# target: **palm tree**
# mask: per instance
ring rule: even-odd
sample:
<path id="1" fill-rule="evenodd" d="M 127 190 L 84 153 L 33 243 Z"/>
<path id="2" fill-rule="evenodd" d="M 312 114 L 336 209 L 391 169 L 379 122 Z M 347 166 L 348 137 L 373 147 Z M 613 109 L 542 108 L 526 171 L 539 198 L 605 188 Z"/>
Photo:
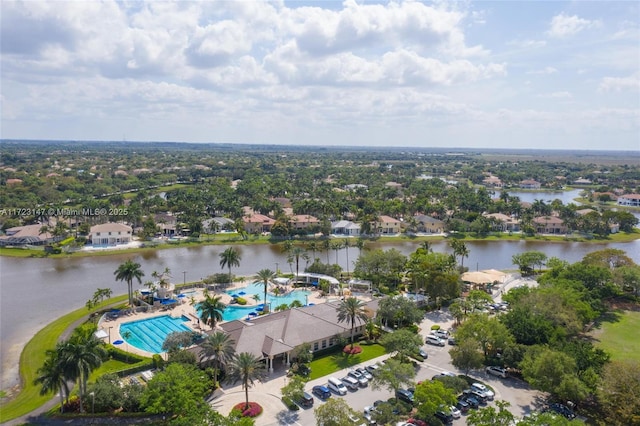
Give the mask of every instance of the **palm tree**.
<path id="1" fill-rule="evenodd" d="M 228 373 L 228 381 L 231 383 L 236 383 L 241 380 L 242 387 L 245 391 L 246 403 L 245 408 L 246 410 L 249 406 L 248 388 L 254 385 L 255 380 L 262 381 L 266 374 L 262 361 L 251 353 L 243 352 L 235 356 L 229 364 Z"/>
<path id="2" fill-rule="evenodd" d="M 122 281 L 126 281 L 128 286 L 128 292 L 129 304 L 132 308 L 133 304 L 133 290 L 132 283 L 135 278 L 141 285 L 141 279 L 144 275 L 144 273 L 141 269 L 141 264 L 128 260 L 120 265 L 114 273 L 116 280 Z"/>
<path id="3" fill-rule="evenodd" d="M 331 243 L 331 249 L 335 250 L 336 256 L 336 264 L 338 264 L 338 253 L 339 251 L 343 246 L 342 242 L 338 241 L 336 241 Z"/>
<path id="4" fill-rule="evenodd" d="M 354 343 L 354 333 L 356 320 L 367 322 L 368 318 L 364 308 L 364 303 L 360 300 L 354 297 L 350 297 L 343 300 L 337 308 L 338 318 L 338 322 L 349 322 L 351 326 L 351 346 L 353 349 Z"/>
<path id="5" fill-rule="evenodd" d="M 349 277 L 349 248 L 351 247 L 349 239 L 345 238 L 343 241 L 343 246 L 345 249 L 346 256 L 347 276 L 347 280 Z"/>
<path id="6" fill-rule="evenodd" d="M 464 258 L 469 256 L 469 250 L 466 245 L 462 240 L 454 239 L 450 241 L 450 245 L 453 250 L 455 256 L 460 256 L 461 268 L 464 269 Z"/>
<path id="7" fill-rule="evenodd" d="M 61 412 L 64 412 L 64 398 L 69 396 L 69 389 L 63 366 L 60 360 L 60 350 L 46 350 L 47 357 L 42 367 L 37 370 L 38 375 L 34 381 L 34 384 L 41 384 L 40 395 L 46 395 L 46 394 L 58 391 L 60 396 Z"/>
<path id="8" fill-rule="evenodd" d="M 238 250 L 234 247 L 229 247 L 222 252 L 219 256 L 220 258 L 220 264 L 221 268 L 225 268 L 227 265 L 229 272 L 229 280 L 231 283 L 232 279 L 231 270 L 232 266 L 240 267 L 241 256 Z"/>
<path id="9" fill-rule="evenodd" d="M 82 396 L 86 394 L 86 385 L 90 373 L 101 365 L 103 360 L 107 355 L 102 341 L 96 338 L 93 332 L 84 334 L 80 333 L 72 336 L 69 340 L 64 342 L 58 347 L 60 360 L 62 367 L 69 378 L 73 380 L 77 380 L 79 389 L 80 409 L 82 413 Z"/>
<path id="10" fill-rule="evenodd" d="M 219 321 L 222 321 L 223 317 L 223 313 L 226 308 L 225 304 L 221 302 L 221 296 L 212 296 L 207 295 L 204 300 L 196 304 L 196 309 L 200 311 L 200 318 L 204 324 L 209 324 L 213 330 Z"/>
<path id="11" fill-rule="evenodd" d="M 264 287 L 264 303 L 263 308 L 265 312 L 268 312 L 267 298 L 267 294 L 268 284 L 273 281 L 276 277 L 276 273 L 269 269 L 262 269 L 256 274 L 255 279 L 259 280 L 263 283 Z"/>
<path id="12" fill-rule="evenodd" d="M 200 346 L 202 350 L 200 353 L 200 357 L 201 362 L 211 362 L 214 367 L 214 383 L 217 384 L 218 372 L 220 370 L 232 359 L 233 359 L 235 342 L 229 335 L 223 332 L 218 331 L 207 336 Z"/>
<path id="13" fill-rule="evenodd" d="M 312 241 L 307 244 L 307 250 L 311 251 L 312 253 L 312 259 L 314 263 L 315 261 L 315 255 L 318 250 L 319 252 L 319 245 L 317 241 Z"/>
<path id="14" fill-rule="evenodd" d="M 296 269 L 296 283 L 297 283 L 299 272 L 299 262 L 301 257 L 306 261 L 310 260 L 309 259 L 308 255 L 302 247 L 296 246 L 290 249 L 288 258 L 288 262 L 292 262 L 295 261 Z"/>
<path id="15" fill-rule="evenodd" d="M 329 258 L 329 254 L 331 247 L 331 243 L 329 239 L 327 238 L 328 239 L 324 239 L 321 244 L 322 249 L 326 252 L 327 264 L 328 266 L 330 261 Z"/>

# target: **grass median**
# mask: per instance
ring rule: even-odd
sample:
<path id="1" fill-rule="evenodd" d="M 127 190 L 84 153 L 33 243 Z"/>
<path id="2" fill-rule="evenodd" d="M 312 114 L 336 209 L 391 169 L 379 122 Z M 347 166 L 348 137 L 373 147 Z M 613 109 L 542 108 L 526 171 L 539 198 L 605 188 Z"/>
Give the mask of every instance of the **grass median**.
<path id="1" fill-rule="evenodd" d="M 613 360 L 630 360 L 640 362 L 640 341 L 637 337 L 637 333 L 640 326 L 640 312 L 636 311 L 627 311 L 617 310 L 604 318 L 601 323 L 601 328 L 591 333 L 600 342 L 596 345 L 610 354 Z"/>
<path id="2" fill-rule="evenodd" d="M 16 397 L 7 402 L 0 405 L 0 424 L 27 414 L 43 405 L 52 398 L 53 394 L 40 395 L 41 386 L 32 384 L 37 375 L 37 371 L 43 364 L 46 358 L 46 350 L 55 348 L 56 344 L 65 331 L 75 322 L 89 316 L 91 313 L 99 311 L 112 304 L 127 300 L 127 295 L 123 295 L 105 301 L 89 312 L 86 307 L 81 308 L 59 318 L 39 331 L 25 346 L 21 354 L 19 371 L 22 384 L 22 390 Z"/>

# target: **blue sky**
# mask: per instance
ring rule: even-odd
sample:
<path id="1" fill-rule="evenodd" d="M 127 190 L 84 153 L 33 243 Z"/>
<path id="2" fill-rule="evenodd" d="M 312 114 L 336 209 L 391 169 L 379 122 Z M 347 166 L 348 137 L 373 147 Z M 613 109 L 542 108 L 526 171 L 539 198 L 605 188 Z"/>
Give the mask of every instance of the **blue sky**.
<path id="1" fill-rule="evenodd" d="M 1 137 L 28 139 L 177 141 L 323 145 L 585 149 L 640 150 L 640 3 L 633 1 L 517 1 L 449 2 L 291 1 L 114 2 L 108 0 L 75 2 L 1 1 Z"/>

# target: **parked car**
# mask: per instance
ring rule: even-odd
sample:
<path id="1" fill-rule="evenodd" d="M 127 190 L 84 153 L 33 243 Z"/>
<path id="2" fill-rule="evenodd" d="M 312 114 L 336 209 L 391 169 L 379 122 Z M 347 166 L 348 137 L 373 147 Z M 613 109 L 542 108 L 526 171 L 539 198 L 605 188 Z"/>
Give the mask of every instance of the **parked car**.
<path id="1" fill-rule="evenodd" d="M 459 399 L 457 400 L 466 402 L 469 406 L 470 408 L 474 409 L 478 409 L 480 405 L 480 401 L 472 395 L 464 393 L 457 398 Z"/>
<path id="2" fill-rule="evenodd" d="M 437 346 L 441 346 L 441 347 L 445 346 L 445 344 L 443 340 L 438 337 L 434 335 L 430 335 L 426 337 L 425 343 Z"/>
<path id="3" fill-rule="evenodd" d="M 368 380 L 361 373 L 356 370 L 352 370 L 348 372 L 348 376 L 349 376 L 355 379 L 358 383 L 360 387 L 366 387 L 368 384 Z"/>
<path id="4" fill-rule="evenodd" d="M 325 400 L 331 397 L 331 393 L 329 389 L 326 386 L 322 385 L 317 385 L 312 388 L 312 393 L 322 400 Z"/>
<path id="5" fill-rule="evenodd" d="M 431 334 L 443 339 L 445 339 L 449 337 L 449 332 L 445 330 L 441 329 L 437 329 L 439 330 L 435 330 L 431 331 Z"/>
<path id="6" fill-rule="evenodd" d="M 470 407 L 469 403 L 464 400 L 459 400 L 456 404 L 456 408 L 463 414 L 467 413 L 469 411 Z"/>
<path id="7" fill-rule="evenodd" d="M 341 380 L 346 387 L 350 390 L 354 391 L 358 390 L 359 386 L 358 380 L 353 377 L 349 376 L 344 376 Z"/>
<path id="8" fill-rule="evenodd" d="M 377 371 L 378 371 L 380 367 L 376 364 L 372 364 L 365 367 L 367 371 L 368 371 L 373 375 L 375 375 Z"/>
<path id="9" fill-rule="evenodd" d="M 298 399 L 295 402 L 300 406 L 303 408 L 309 408 L 313 406 L 314 402 L 314 400 L 312 396 L 306 392 L 303 392 L 302 396 Z"/>
<path id="10" fill-rule="evenodd" d="M 456 344 L 456 339 L 452 336 L 448 338 L 448 344 L 451 345 L 456 345 L 457 343 Z"/>
<path id="11" fill-rule="evenodd" d="M 347 393 L 347 389 L 345 385 L 338 379 L 334 377 L 330 377 L 328 380 L 327 387 L 332 391 L 339 395 L 346 395 Z"/>
<path id="12" fill-rule="evenodd" d="M 450 412 L 454 419 L 459 419 L 461 416 L 461 410 L 460 410 L 455 406 L 450 406 L 449 408 Z"/>
<path id="13" fill-rule="evenodd" d="M 451 424 L 453 421 L 453 417 L 451 414 L 444 411 L 438 411 L 435 413 L 435 417 L 439 419 L 443 424 Z"/>
<path id="14" fill-rule="evenodd" d="M 407 420 L 407 423 L 417 426 L 428 426 L 427 422 L 423 420 L 419 419 L 411 418 Z"/>
<path id="15" fill-rule="evenodd" d="M 420 348 L 418 353 L 424 360 L 428 359 L 428 353 L 422 348 Z"/>
<path id="16" fill-rule="evenodd" d="M 549 405 L 549 411 L 552 411 L 557 413 L 561 415 L 570 420 L 574 419 L 576 416 L 575 412 L 564 404 L 557 403 L 553 403 Z"/>
<path id="17" fill-rule="evenodd" d="M 497 366 L 489 366 L 485 369 L 488 374 L 489 374 L 503 378 L 507 378 L 507 371 L 505 368 Z"/>
<path id="18" fill-rule="evenodd" d="M 367 380 L 371 380 L 373 379 L 373 375 L 370 372 L 364 368 L 363 369 L 362 367 L 354 369 L 364 376 Z"/>
<path id="19" fill-rule="evenodd" d="M 409 404 L 413 405 L 414 401 L 414 394 L 409 391 L 405 389 L 398 389 L 396 392 L 396 398 L 400 400 Z"/>
<path id="20" fill-rule="evenodd" d="M 487 400 L 491 401 L 493 400 L 495 395 L 493 391 L 491 391 L 488 387 L 483 384 L 479 383 L 476 382 L 471 385 L 471 389 L 480 392 L 484 394 Z"/>
<path id="21" fill-rule="evenodd" d="M 473 389 L 467 389 L 463 391 L 463 394 L 467 395 L 467 396 L 475 398 L 479 403 L 481 405 L 486 405 L 487 403 L 487 396 L 483 393 L 477 390 Z"/>

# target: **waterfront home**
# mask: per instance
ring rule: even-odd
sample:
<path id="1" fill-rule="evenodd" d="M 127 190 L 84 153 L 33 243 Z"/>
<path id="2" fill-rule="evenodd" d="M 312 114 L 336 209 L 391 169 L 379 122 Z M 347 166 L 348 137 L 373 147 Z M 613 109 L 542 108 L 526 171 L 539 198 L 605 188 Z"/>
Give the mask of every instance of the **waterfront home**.
<path id="1" fill-rule="evenodd" d="M 401 223 L 400 221 L 389 216 L 384 215 L 380 215 L 374 224 L 373 229 L 379 234 L 397 234 L 401 232 Z"/>
<path id="2" fill-rule="evenodd" d="M 542 217 L 537 217 L 532 220 L 533 225 L 536 233 L 543 234 L 566 234 L 568 230 L 567 226 L 561 218 L 554 216 L 540 216 Z"/>
<path id="3" fill-rule="evenodd" d="M 31 225 L 19 226 L 6 229 L 5 235 L 0 236 L 0 246 L 13 246 L 36 245 L 43 245 L 49 243 L 54 242 L 56 239 L 50 231 L 48 227 L 43 226 L 43 224 L 33 224 Z M 59 236 L 58 240 L 62 238 Z"/>
<path id="4" fill-rule="evenodd" d="M 309 215 L 294 215 L 289 218 L 290 229 L 295 230 L 305 230 L 311 228 L 316 228 L 320 225 L 320 221 L 316 217 Z"/>
<path id="5" fill-rule="evenodd" d="M 493 230 L 497 231 L 506 232 L 518 232 L 520 229 L 520 224 L 519 220 L 507 215 L 500 213 L 492 213 L 490 214 L 483 214 L 483 216 L 487 218 L 492 219 L 492 226 Z"/>
<path id="6" fill-rule="evenodd" d="M 519 183 L 519 187 L 523 189 L 540 189 L 542 184 L 532 179 L 526 179 L 528 180 L 524 180 Z"/>
<path id="7" fill-rule="evenodd" d="M 443 233 L 445 229 L 445 222 L 427 215 L 421 214 L 413 216 L 417 223 L 417 231 L 424 233 Z"/>
<path id="8" fill-rule="evenodd" d="M 91 226 L 88 240 L 94 245 L 111 245 L 126 244 L 132 242 L 132 234 L 133 232 L 132 227 L 121 223 L 107 222 L 107 223 Z"/>
<path id="9" fill-rule="evenodd" d="M 252 234 L 256 234 L 266 232 L 270 232 L 272 227 L 275 223 L 275 220 L 265 215 L 257 213 L 253 213 L 243 217 L 244 228 L 246 232 Z"/>
<path id="10" fill-rule="evenodd" d="M 623 206 L 640 207 L 640 194 L 634 194 L 636 193 L 632 194 L 626 194 L 619 196 L 617 200 L 617 204 Z"/>
<path id="11" fill-rule="evenodd" d="M 358 224 L 348 220 L 342 220 L 338 221 L 332 222 L 331 227 L 331 233 L 335 235 L 358 236 L 360 235 L 360 228 L 361 230 L 360 224 Z"/>

